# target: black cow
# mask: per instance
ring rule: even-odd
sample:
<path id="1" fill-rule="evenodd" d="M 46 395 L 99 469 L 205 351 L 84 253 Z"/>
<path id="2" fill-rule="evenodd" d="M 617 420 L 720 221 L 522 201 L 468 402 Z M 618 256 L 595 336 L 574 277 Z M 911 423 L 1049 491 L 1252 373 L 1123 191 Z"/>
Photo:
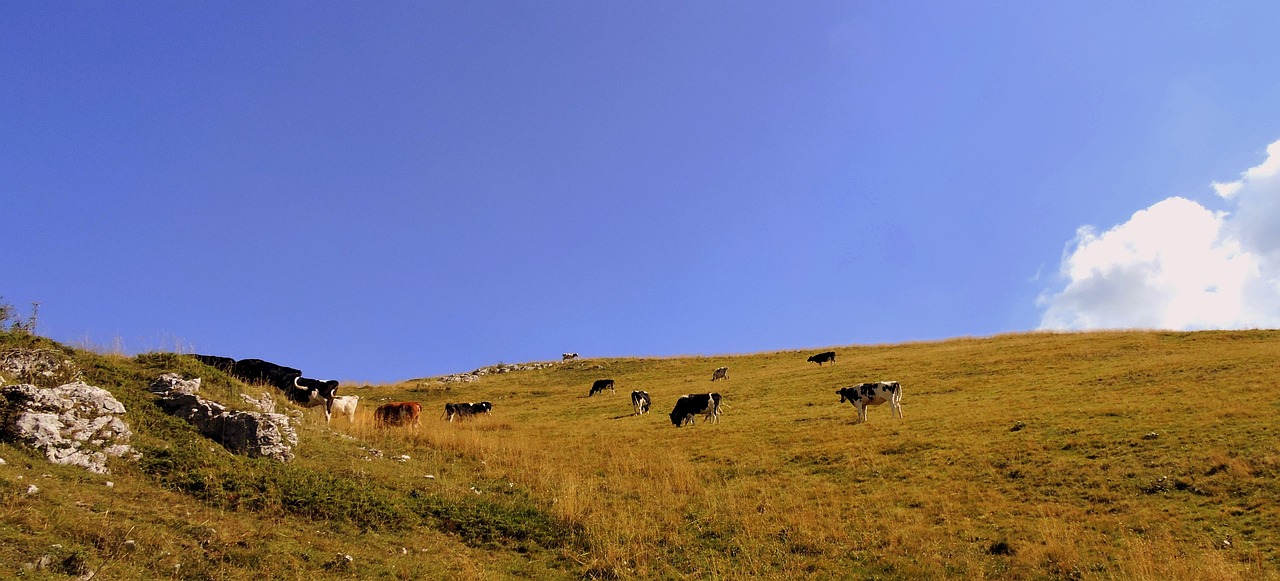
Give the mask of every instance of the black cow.
<path id="1" fill-rule="evenodd" d="M 685 423 L 693 424 L 695 415 L 702 414 L 709 423 L 717 423 L 720 410 L 721 395 L 717 393 L 703 393 L 701 394 L 689 394 L 680 397 L 670 415 L 671 422 L 677 427 L 682 427 Z"/>
<path id="2" fill-rule="evenodd" d="M 631 393 L 631 399 L 635 415 L 641 415 L 648 412 L 651 406 L 651 400 L 649 395 L 647 392 L 638 390 Z"/>
<path id="3" fill-rule="evenodd" d="M 477 403 L 445 403 L 445 413 L 448 421 L 452 422 L 455 416 L 462 418 L 467 418 L 482 413 L 487 414 L 491 412 L 492 406 L 491 402 L 485 401 Z"/>
<path id="4" fill-rule="evenodd" d="M 295 387 L 294 380 L 302 375 L 300 370 L 275 364 L 259 359 L 246 359 L 236 361 L 232 374 L 248 383 L 263 383 L 272 385 L 286 392 Z"/>
<path id="5" fill-rule="evenodd" d="M 326 424 L 331 420 L 332 410 L 338 384 L 337 380 L 322 381 L 296 376 L 293 381 L 293 387 L 285 390 L 286 395 L 292 402 L 304 407 L 315 407 L 323 405 L 325 410 Z"/>
<path id="6" fill-rule="evenodd" d="M 606 389 L 612 392 L 616 393 L 613 379 L 599 379 L 594 382 L 588 394 L 589 397 L 602 392 Z"/>
<path id="7" fill-rule="evenodd" d="M 829 351 L 827 352 L 819 353 L 809 357 L 807 361 L 818 363 L 820 367 L 825 362 L 830 362 L 834 363 L 836 359 L 836 355 L 834 351 Z"/>
<path id="8" fill-rule="evenodd" d="M 217 356 L 192 354 L 191 356 L 207 366 L 215 368 L 229 374 L 233 374 L 236 360 L 231 358 Z"/>

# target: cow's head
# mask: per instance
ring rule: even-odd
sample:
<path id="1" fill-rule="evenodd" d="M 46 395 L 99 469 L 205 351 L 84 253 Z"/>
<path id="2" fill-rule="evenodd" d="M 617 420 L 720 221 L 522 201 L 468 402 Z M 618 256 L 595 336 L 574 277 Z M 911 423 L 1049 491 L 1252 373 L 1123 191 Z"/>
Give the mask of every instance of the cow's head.
<path id="1" fill-rule="evenodd" d="M 845 387 L 840 389 L 835 392 L 841 396 L 840 403 L 844 403 L 846 400 L 852 403 L 857 397 L 856 388 Z"/>

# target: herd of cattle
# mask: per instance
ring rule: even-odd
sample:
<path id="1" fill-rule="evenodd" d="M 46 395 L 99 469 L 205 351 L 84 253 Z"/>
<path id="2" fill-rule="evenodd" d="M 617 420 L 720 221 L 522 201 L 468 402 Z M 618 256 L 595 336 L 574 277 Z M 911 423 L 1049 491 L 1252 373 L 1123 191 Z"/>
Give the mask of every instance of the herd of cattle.
<path id="1" fill-rule="evenodd" d="M 248 383 L 271 385 L 281 390 L 290 401 L 304 407 L 324 407 L 326 422 L 330 421 L 334 413 L 345 415 L 353 422 L 359 396 L 337 396 L 338 381 L 334 380 L 322 381 L 303 377 L 300 370 L 256 359 L 237 360 L 224 357 L 205 355 L 191 355 L 197 360 Z M 882 381 L 855 385 L 837 390 L 841 403 L 848 401 L 856 408 L 859 423 L 867 420 L 867 407 L 889 403 L 894 416 L 902 418 L 901 402 L 902 390 L 898 381 Z M 696 416 L 702 415 L 707 423 L 717 423 L 722 410 L 720 393 L 685 394 L 679 398 L 669 417 L 676 427 L 693 424 Z M 381 426 L 419 426 L 422 407 L 419 402 L 388 402 L 375 409 L 375 422 Z M 463 419 L 492 412 L 492 403 L 486 401 L 477 403 L 446 403 L 443 418 L 450 422 L 457 418 Z M 634 415 L 646 414 L 653 403 L 648 392 L 638 390 L 630 393 Z M 615 393 L 615 380 L 600 379 L 593 382 L 587 397 L 607 391 Z M 827 351 L 810 356 L 807 361 L 821 364 L 835 361 L 835 351 Z M 728 380 L 728 367 L 719 367 L 713 371 L 712 381 Z M 568 361 L 577 358 L 577 353 L 564 353 L 561 360 Z"/>
<path id="2" fill-rule="evenodd" d="M 353 423 L 360 396 L 337 396 L 338 380 L 321 381 L 303 377 L 300 370 L 257 359 L 236 360 L 231 358 L 207 355 L 191 355 L 204 364 L 222 371 L 247 383 L 269 385 L 281 390 L 290 401 L 306 408 L 324 406 L 326 422 L 330 422 L 334 412 L 345 416 Z M 375 409 L 375 422 L 384 426 L 420 425 L 421 404 L 417 402 L 388 402 Z M 446 403 L 446 416 L 450 422 L 456 417 L 468 417 L 491 411 L 493 405 L 489 402 L 473 403 Z"/>

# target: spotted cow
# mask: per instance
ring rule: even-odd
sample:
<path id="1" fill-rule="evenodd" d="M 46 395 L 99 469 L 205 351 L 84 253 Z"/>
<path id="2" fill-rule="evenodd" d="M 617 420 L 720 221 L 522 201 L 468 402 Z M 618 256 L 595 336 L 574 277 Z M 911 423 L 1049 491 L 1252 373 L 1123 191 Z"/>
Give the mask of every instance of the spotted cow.
<path id="1" fill-rule="evenodd" d="M 717 393 L 686 394 L 679 398 L 673 410 L 669 415 L 672 422 L 676 427 L 681 427 L 686 424 L 694 424 L 694 416 L 701 414 L 708 423 L 718 423 L 718 419 L 721 409 L 721 395 Z"/>
<path id="2" fill-rule="evenodd" d="M 866 421 L 867 417 L 866 407 L 874 405 L 878 405 L 888 402 L 891 407 L 893 414 L 900 418 L 903 417 L 900 403 L 902 394 L 901 385 L 896 381 L 880 381 L 882 382 L 862 383 L 854 386 L 842 388 L 835 392 L 842 397 L 840 402 L 849 401 L 857 410 L 859 423 Z"/>
<path id="3" fill-rule="evenodd" d="M 647 413 L 651 406 L 651 399 L 648 393 L 645 391 L 636 390 L 631 393 L 631 400 L 633 405 L 634 415 L 641 415 Z"/>

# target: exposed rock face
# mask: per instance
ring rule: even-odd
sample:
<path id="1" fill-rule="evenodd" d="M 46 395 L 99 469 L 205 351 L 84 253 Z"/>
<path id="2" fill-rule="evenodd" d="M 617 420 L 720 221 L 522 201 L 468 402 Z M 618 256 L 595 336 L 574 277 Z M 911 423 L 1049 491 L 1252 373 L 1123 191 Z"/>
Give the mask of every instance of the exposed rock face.
<path id="1" fill-rule="evenodd" d="M 51 388 L 41 388 L 27 383 L 0 388 L 5 403 L 0 434 L 44 452 L 49 461 L 56 464 L 81 466 L 93 473 L 107 473 L 106 461 L 108 456 L 137 458 L 129 443 L 132 433 L 119 416 L 125 413 L 125 407 L 106 390 L 78 382 Z"/>
<path id="2" fill-rule="evenodd" d="M 484 376 L 491 374 L 500 374 L 521 371 L 536 370 L 554 367 L 558 364 L 554 362 L 533 362 L 521 364 L 498 364 L 477 369 L 467 373 L 454 374 L 438 378 L 437 381 L 441 383 L 462 382 L 472 382 Z"/>
<path id="3" fill-rule="evenodd" d="M 11 379 L 14 383 L 30 384 L 48 388 L 80 381 L 82 377 L 81 370 L 69 359 L 58 350 L 46 349 L 11 348 L 0 352 L 0 375 L 9 379 L 0 378 L 0 385 L 8 384 Z"/>
<path id="4" fill-rule="evenodd" d="M 165 373 L 155 380 L 149 387 L 150 392 L 162 395 L 172 393 L 186 394 L 193 395 L 198 393 L 201 385 L 201 378 L 187 379 L 176 373 Z"/>
<path id="5" fill-rule="evenodd" d="M 157 403 L 162 409 L 193 424 L 203 435 L 219 443 L 232 452 L 253 457 L 267 457 L 286 463 L 293 459 L 292 447 L 297 444 L 297 436 L 285 415 L 272 413 L 247 412 L 228 409 L 219 403 L 205 400 L 195 394 L 199 387 L 199 379 L 187 380 L 175 374 L 166 374 L 152 383 L 151 390 L 161 395 Z"/>

